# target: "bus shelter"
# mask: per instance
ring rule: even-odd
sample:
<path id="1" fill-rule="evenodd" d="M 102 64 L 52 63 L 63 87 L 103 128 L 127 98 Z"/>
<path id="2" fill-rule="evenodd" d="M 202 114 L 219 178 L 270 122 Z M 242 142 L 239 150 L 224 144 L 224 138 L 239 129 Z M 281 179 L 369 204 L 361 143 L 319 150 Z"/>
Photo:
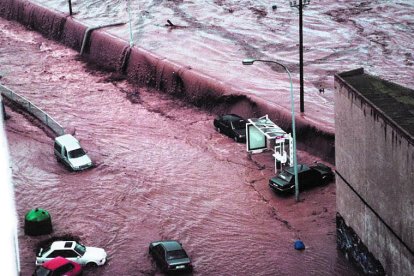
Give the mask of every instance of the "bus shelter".
<path id="1" fill-rule="evenodd" d="M 275 173 L 278 169 L 278 164 L 280 164 L 280 169 L 289 161 L 289 166 L 293 166 L 293 140 L 291 134 L 286 133 L 285 131 L 269 119 L 268 114 L 259 118 L 249 118 L 246 127 L 246 142 L 247 152 L 254 154 L 269 150 L 273 151 L 272 155 L 275 160 Z"/>

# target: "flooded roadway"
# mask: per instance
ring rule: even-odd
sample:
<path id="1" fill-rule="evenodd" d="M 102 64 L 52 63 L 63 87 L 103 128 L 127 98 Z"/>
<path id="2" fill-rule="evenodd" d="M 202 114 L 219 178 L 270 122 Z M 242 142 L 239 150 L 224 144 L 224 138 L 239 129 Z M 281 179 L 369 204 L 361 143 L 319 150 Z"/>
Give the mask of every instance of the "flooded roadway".
<path id="1" fill-rule="evenodd" d="M 212 126 L 213 115 L 151 90 L 133 87 L 116 76 L 97 71 L 79 60 L 77 53 L 25 29 L 16 23 L 0 19 L 0 62 L 1 82 L 31 100 L 75 134 L 97 165 L 94 169 L 79 173 L 69 172 L 54 159 L 52 139 L 22 115 L 7 109 L 11 116 L 6 125 L 10 149 L 19 220 L 23 225 L 23 216 L 30 208 L 41 207 L 51 212 L 56 237 L 67 234 L 80 238 L 83 244 L 105 248 L 109 255 L 108 265 L 89 271 L 86 275 L 152 275 L 159 274 L 147 253 L 149 241 L 162 239 L 177 239 L 181 241 L 194 262 L 194 275 L 356 275 L 355 271 L 335 248 L 335 184 L 302 193 L 302 202 L 296 204 L 293 197 L 278 197 L 268 190 L 267 179 L 272 175 L 273 163 L 269 156 L 262 155 L 249 159 L 242 144 L 237 144 L 215 132 Z M 25 236 L 21 225 L 19 232 L 22 275 L 30 275 L 34 268 L 36 242 L 51 236 L 35 237 Z M 292 242 L 300 236 L 308 246 L 304 252 L 294 251 Z M 301 151 L 299 161 L 310 161 L 314 158 Z"/>
<path id="2" fill-rule="evenodd" d="M 157 55 L 191 68 L 229 85 L 237 92 L 260 97 L 279 109 L 290 111 L 289 80 L 285 72 L 278 67 L 259 63 L 252 66 L 242 66 L 240 60 L 251 57 L 279 61 L 288 67 L 292 74 L 297 113 L 301 118 L 318 127 L 334 133 L 334 82 L 333 77 L 335 73 L 364 67 L 366 72 L 411 88 L 414 86 L 413 34 L 414 30 L 414 0 L 381 0 L 375 1 L 337 0 L 312 1 L 304 8 L 303 18 L 305 113 L 299 114 L 299 39 L 298 30 L 299 20 L 298 9 L 290 7 L 289 1 L 209 0 L 205 1 L 161 0 L 116 0 L 106 1 L 86 0 L 80 1 L 72 0 L 73 18 L 89 26 L 95 26 L 129 21 L 128 2 L 130 7 L 132 38 L 134 45 L 149 50 Z M 48 0 L 31 0 L 38 4 L 63 13 L 68 14 L 68 1 Z M 109 33 L 128 41 L 130 37 L 129 24 L 104 29 Z M 324 88 L 325 93 L 319 93 L 319 88 Z M 167 20 L 173 23 L 174 27 L 169 26 Z M 278 9 L 271 9 L 274 4 Z"/>

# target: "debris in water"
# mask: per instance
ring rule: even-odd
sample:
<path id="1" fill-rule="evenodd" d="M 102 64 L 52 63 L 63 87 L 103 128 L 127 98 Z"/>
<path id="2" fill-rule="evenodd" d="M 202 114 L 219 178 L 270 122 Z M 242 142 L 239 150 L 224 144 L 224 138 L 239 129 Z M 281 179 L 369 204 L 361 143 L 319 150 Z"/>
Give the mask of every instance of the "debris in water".
<path id="1" fill-rule="evenodd" d="M 297 250 L 304 250 L 305 248 L 305 247 L 304 243 L 300 240 L 296 240 L 294 243 L 294 248 Z"/>

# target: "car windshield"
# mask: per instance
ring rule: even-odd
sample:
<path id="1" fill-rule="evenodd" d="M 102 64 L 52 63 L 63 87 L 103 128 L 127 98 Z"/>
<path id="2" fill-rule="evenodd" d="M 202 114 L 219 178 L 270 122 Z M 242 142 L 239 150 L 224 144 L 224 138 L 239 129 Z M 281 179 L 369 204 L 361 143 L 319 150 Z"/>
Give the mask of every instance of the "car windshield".
<path id="1" fill-rule="evenodd" d="M 280 178 L 288 182 L 290 182 L 293 176 L 293 175 L 286 171 L 282 171 L 278 176 Z"/>
<path id="2" fill-rule="evenodd" d="M 49 270 L 41 266 L 36 269 L 36 273 L 33 275 L 38 276 L 48 276 L 52 275 L 52 271 Z"/>
<path id="3" fill-rule="evenodd" d="M 82 245 L 77 243 L 75 246 L 74 250 L 80 255 L 83 256 L 86 251 L 86 247 Z"/>
<path id="4" fill-rule="evenodd" d="M 177 259 L 188 258 L 188 257 L 186 253 L 184 250 L 175 250 L 171 251 L 168 251 L 167 254 L 167 259 L 170 260 Z"/>
<path id="5" fill-rule="evenodd" d="M 78 149 L 73 150 L 69 152 L 69 157 L 72 158 L 77 158 L 82 156 L 86 154 L 85 153 L 82 148 L 78 148 Z"/>
<path id="6" fill-rule="evenodd" d="M 240 121 L 233 121 L 232 124 L 234 129 L 245 129 L 246 127 L 246 121 L 242 120 L 238 120 Z"/>
<path id="7" fill-rule="evenodd" d="M 50 246 L 49 246 L 45 248 L 40 249 L 42 250 L 40 251 L 39 249 L 39 255 L 38 253 L 39 256 L 43 255 L 49 251 L 50 250 Z"/>

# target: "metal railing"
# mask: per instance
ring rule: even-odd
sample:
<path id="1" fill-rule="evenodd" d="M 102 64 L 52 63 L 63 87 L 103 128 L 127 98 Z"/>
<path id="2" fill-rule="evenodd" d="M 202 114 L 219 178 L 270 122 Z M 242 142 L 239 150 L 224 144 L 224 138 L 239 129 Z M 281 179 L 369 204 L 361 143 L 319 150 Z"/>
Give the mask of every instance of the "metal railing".
<path id="1" fill-rule="evenodd" d="M 14 92 L 8 88 L 0 84 L 0 93 L 6 98 L 14 103 L 15 103 L 22 107 L 26 111 L 32 115 L 39 120 L 54 132 L 58 136 L 63 135 L 65 132 L 64 128 L 60 124 L 44 111 L 32 103 L 24 97 Z"/>

